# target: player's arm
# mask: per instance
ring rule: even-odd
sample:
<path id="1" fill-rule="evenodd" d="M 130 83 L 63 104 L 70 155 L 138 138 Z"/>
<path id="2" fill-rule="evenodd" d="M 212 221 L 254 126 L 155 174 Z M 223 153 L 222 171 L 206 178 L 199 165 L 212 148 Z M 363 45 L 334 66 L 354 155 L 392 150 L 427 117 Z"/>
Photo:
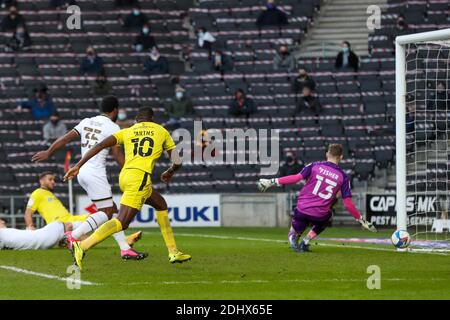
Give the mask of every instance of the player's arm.
<path id="1" fill-rule="evenodd" d="M 125 162 L 125 157 L 121 147 L 122 146 L 116 145 L 112 147 L 111 146 L 111 151 L 112 155 L 115 160 L 119 165 L 122 168 Z"/>
<path id="2" fill-rule="evenodd" d="M 177 171 L 182 167 L 182 160 L 179 155 L 175 147 L 174 149 L 167 150 L 168 155 L 171 160 L 171 165 L 166 171 L 161 174 L 161 181 L 165 183 L 169 182 L 172 177 L 175 173 Z"/>
<path id="3" fill-rule="evenodd" d="M 342 196 L 344 206 L 349 213 L 360 223 L 362 227 L 372 232 L 377 232 L 377 230 L 373 225 L 373 224 L 363 218 L 361 214 L 354 203 L 352 199 L 352 196 L 350 188 L 350 182 L 347 176 L 345 176 L 344 179 L 340 192 Z"/>
<path id="4" fill-rule="evenodd" d="M 78 173 L 81 167 L 89 160 L 103 150 L 107 148 L 109 148 L 115 146 L 117 142 L 117 140 L 115 136 L 111 135 L 90 149 L 84 156 L 76 165 L 69 169 L 65 176 L 64 176 L 63 180 L 66 181 L 73 179 Z"/>
<path id="5" fill-rule="evenodd" d="M 268 188 L 272 186 L 276 186 L 294 184 L 299 182 L 304 179 L 308 179 L 311 173 L 311 170 L 314 164 L 315 163 L 310 163 L 303 168 L 300 173 L 293 175 L 270 179 L 259 179 L 257 183 L 257 187 L 261 192 L 265 192 Z"/>
<path id="6" fill-rule="evenodd" d="M 267 179 L 259 179 L 257 183 L 257 187 L 261 192 L 265 192 L 269 187 L 273 186 L 277 186 L 293 184 L 297 183 L 305 178 L 303 176 L 300 172 L 298 174 L 281 177 L 277 178 Z"/>
<path id="7" fill-rule="evenodd" d="M 27 207 L 25 213 L 24 218 L 27 231 L 28 230 L 34 230 L 36 229 L 34 225 L 32 217 L 35 211 L 31 208 Z"/>
<path id="8" fill-rule="evenodd" d="M 47 150 L 38 152 L 37 153 L 33 155 L 32 160 L 34 162 L 41 162 L 46 160 L 50 158 L 55 152 L 59 150 L 72 141 L 78 138 L 79 134 L 76 130 L 72 129 L 63 136 L 57 139 Z"/>

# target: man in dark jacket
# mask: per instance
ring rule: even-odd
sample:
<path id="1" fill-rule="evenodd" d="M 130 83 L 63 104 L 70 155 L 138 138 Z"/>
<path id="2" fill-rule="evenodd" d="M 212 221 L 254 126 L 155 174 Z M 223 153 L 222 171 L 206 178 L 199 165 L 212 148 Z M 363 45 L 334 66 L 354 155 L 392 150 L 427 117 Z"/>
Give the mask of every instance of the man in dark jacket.
<path id="1" fill-rule="evenodd" d="M 321 110 L 321 106 L 319 100 L 313 95 L 311 90 L 308 86 L 304 86 L 303 88 L 302 95 L 299 102 L 298 108 L 301 113 L 304 113 L 305 111 L 313 113 L 318 116 Z"/>
<path id="2" fill-rule="evenodd" d="M 87 74 L 90 75 L 96 75 L 99 73 L 103 70 L 103 59 L 97 55 L 93 48 L 94 47 L 89 46 L 86 51 L 86 56 L 82 59 L 80 67 L 80 72 L 85 75 Z"/>
<path id="3" fill-rule="evenodd" d="M 288 23 L 288 19 L 286 13 L 280 10 L 276 7 L 275 2 L 274 0 L 268 0 L 266 7 L 267 9 L 260 13 L 256 23 L 259 27 L 266 26 L 278 26 L 287 25 Z"/>
<path id="4" fill-rule="evenodd" d="M 241 115 L 245 115 L 248 116 L 253 113 L 256 112 L 256 107 L 252 99 L 248 98 L 247 98 L 245 93 L 242 89 L 238 89 L 235 93 L 235 97 L 232 101 L 230 105 L 230 109 L 229 110 L 230 114 L 237 116 Z"/>
<path id="5" fill-rule="evenodd" d="M 287 151 L 285 155 L 285 162 L 280 168 L 280 176 L 285 176 L 297 174 L 300 172 L 303 167 L 303 165 L 299 163 L 293 151 Z"/>
<path id="6" fill-rule="evenodd" d="M 33 90 L 35 91 L 35 98 L 29 100 L 21 103 L 20 102 L 16 111 L 21 112 L 22 108 L 29 109 L 33 115 L 34 119 L 36 120 L 49 119 L 56 109 L 53 103 L 51 98 L 47 94 L 47 88 L 45 87 Z"/>
<path id="7" fill-rule="evenodd" d="M 356 71 L 354 72 L 358 71 L 359 65 L 359 59 L 357 55 L 351 50 L 351 46 L 349 42 L 345 40 L 342 44 L 342 49 L 338 54 L 336 57 L 335 64 L 335 68 L 338 69 L 346 69 Z"/>
<path id="8" fill-rule="evenodd" d="M 148 19 L 146 15 L 142 13 L 139 7 L 140 6 L 134 5 L 133 8 L 132 12 L 125 18 L 124 24 L 123 26 L 128 29 L 141 29 L 144 25 L 144 24 L 148 23 Z"/>
<path id="9" fill-rule="evenodd" d="M 316 84 L 314 80 L 313 80 L 311 76 L 309 76 L 305 68 L 300 68 L 299 71 L 299 75 L 294 80 L 293 87 L 293 91 L 296 93 L 302 93 L 304 87 L 307 86 L 312 90 L 314 90 L 316 86 Z"/>
<path id="10" fill-rule="evenodd" d="M 6 44 L 9 49 L 13 51 L 18 51 L 26 49 L 30 47 L 31 45 L 31 40 L 29 35 L 27 31 L 24 26 L 19 26 L 16 30 L 13 35 Z"/>
<path id="11" fill-rule="evenodd" d="M 14 32 L 20 24 L 21 25 L 25 26 L 25 20 L 21 14 L 19 14 L 17 9 L 14 5 L 9 8 L 9 14 L 3 18 L 2 22 L 1 23 L 1 31 L 4 32 L 10 31 Z"/>
<path id="12" fill-rule="evenodd" d="M 154 37 L 151 35 L 150 30 L 150 25 L 147 23 L 143 25 L 143 26 L 140 33 L 135 39 L 135 40 L 134 44 L 136 52 L 147 51 L 151 48 L 155 47 L 156 45 Z"/>
<path id="13" fill-rule="evenodd" d="M 149 73 L 152 74 L 164 74 L 169 73 L 169 67 L 168 60 L 164 57 L 161 56 L 157 48 L 153 47 L 150 53 L 149 57 L 146 61 L 144 65 L 145 70 Z"/>

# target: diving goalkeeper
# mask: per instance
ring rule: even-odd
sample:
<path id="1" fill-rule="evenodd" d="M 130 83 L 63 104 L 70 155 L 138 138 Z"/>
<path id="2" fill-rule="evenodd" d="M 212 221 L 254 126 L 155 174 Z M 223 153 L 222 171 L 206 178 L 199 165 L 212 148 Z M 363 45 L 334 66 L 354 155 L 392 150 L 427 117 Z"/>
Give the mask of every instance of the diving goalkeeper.
<path id="1" fill-rule="evenodd" d="M 260 179 L 257 183 L 258 189 L 262 192 L 266 191 L 269 187 L 290 184 L 294 184 L 306 178 L 306 183 L 300 192 L 288 237 L 291 248 L 298 252 L 303 252 L 310 251 L 309 242 L 322 232 L 324 231 L 332 216 L 330 209 L 338 194 L 341 193 L 344 205 L 351 215 L 366 229 L 373 232 L 377 231 L 375 227 L 369 222 L 363 219 L 360 213 L 352 201 L 352 197 L 349 178 L 346 173 L 338 166 L 343 157 L 343 149 L 341 144 L 331 144 L 328 149 L 326 156 L 327 160 L 320 162 L 314 162 L 308 165 L 298 174 L 272 179 Z M 312 228 L 299 245 L 299 240 L 305 230 L 311 224 Z"/>

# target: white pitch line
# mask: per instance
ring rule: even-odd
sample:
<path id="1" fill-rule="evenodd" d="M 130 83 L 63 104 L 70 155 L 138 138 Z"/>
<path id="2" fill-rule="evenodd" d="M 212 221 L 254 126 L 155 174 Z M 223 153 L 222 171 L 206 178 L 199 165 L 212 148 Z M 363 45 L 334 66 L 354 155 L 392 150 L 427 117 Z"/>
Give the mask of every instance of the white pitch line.
<path id="1" fill-rule="evenodd" d="M 72 283 L 80 284 L 81 285 L 98 285 L 100 284 L 88 281 L 85 281 L 76 279 L 59 277 L 54 275 L 36 272 L 24 269 L 8 266 L 0 265 L 0 268 L 3 269 L 16 272 L 43 278 L 56 280 L 65 282 L 69 281 Z"/>
<path id="2" fill-rule="evenodd" d="M 225 284 L 262 284 L 278 282 L 289 283 L 323 283 L 346 282 L 366 282 L 368 279 L 346 278 L 333 278 L 331 279 L 295 279 L 273 280 L 231 280 L 209 281 L 173 281 L 151 282 L 138 282 L 120 283 L 121 286 L 128 286 L 151 285 L 156 285 L 160 284 L 169 285 L 185 285 L 206 284 L 210 285 Z M 394 278 L 382 278 L 381 281 L 396 282 L 406 281 L 410 282 L 411 281 L 418 282 L 422 281 L 431 282 L 439 282 L 447 280 L 447 279 L 438 278 L 424 279 Z"/>
<path id="3" fill-rule="evenodd" d="M 216 235 L 195 234 L 185 233 L 178 233 L 175 235 L 191 237 L 211 238 L 229 240 L 242 240 L 255 241 L 270 242 L 283 243 L 287 243 L 287 240 L 269 239 L 263 238 L 241 237 L 222 236 Z M 393 249 L 383 248 L 364 246 L 360 246 L 347 244 L 343 245 L 336 244 L 322 243 L 317 243 L 318 246 L 325 246 L 339 248 L 361 249 L 397 253 L 397 251 Z M 408 251 L 411 253 L 420 253 L 429 254 L 442 255 L 447 256 L 447 254 L 440 252 L 413 251 Z"/>

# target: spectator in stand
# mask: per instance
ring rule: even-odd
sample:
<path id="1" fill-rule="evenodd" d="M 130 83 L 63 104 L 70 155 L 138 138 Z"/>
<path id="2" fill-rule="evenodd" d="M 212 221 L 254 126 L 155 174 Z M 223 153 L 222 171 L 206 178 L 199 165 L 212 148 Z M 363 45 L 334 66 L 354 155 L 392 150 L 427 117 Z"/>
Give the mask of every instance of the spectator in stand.
<path id="1" fill-rule="evenodd" d="M 134 5 L 132 11 L 125 19 L 123 26 L 128 29 L 142 29 L 145 24 L 148 24 L 148 20 L 147 16 L 143 13 L 141 11 L 139 7 L 139 5 Z"/>
<path id="2" fill-rule="evenodd" d="M 17 7 L 13 6 L 12 5 L 9 9 L 9 14 L 2 19 L 1 24 L 1 31 L 4 32 L 15 32 L 18 27 L 21 26 L 25 26 L 25 20 L 22 15 L 18 13 Z"/>
<path id="3" fill-rule="evenodd" d="M 179 128 L 180 124 L 180 119 L 189 115 L 194 115 L 194 109 L 192 100 L 185 95 L 185 89 L 178 84 L 175 89 L 175 96 L 170 102 L 166 109 L 169 116 L 169 122 L 167 123 L 170 128 L 173 129 Z"/>
<path id="4" fill-rule="evenodd" d="M 311 76 L 309 76 L 305 68 L 303 68 L 303 67 L 299 69 L 299 73 L 297 77 L 294 80 L 293 86 L 293 90 L 296 94 L 301 93 L 302 93 L 304 86 L 308 86 L 311 90 L 315 90 L 316 84 L 314 80 L 313 80 Z"/>
<path id="5" fill-rule="evenodd" d="M 249 116 L 250 114 L 255 113 L 257 109 L 252 99 L 247 97 L 245 93 L 242 89 L 238 89 L 235 93 L 235 97 L 231 102 L 229 110 L 230 114 L 237 116 L 244 115 Z"/>
<path id="6" fill-rule="evenodd" d="M 213 43 L 216 41 L 215 37 L 209 32 L 207 31 L 205 27 L 200 27 L 197 32 L 198 38 L 198 46 L 201 48 L 208 50 L 209 58 L 211 58 L 212 48 Z"/>
<path id="7" fill-rule="evenodd" d="M 66 8 L 71 5 L 77 5 L 77 2 L 74 0 L 50 0 L 50 7 L 58 9 L 62 9 Z"/>
<path id="8" fill-rule="evenodd" d="M 155 40 L 153 36 L 150 33 L 150 26 L 147 22 L 146 24 L 144 24 L 139 35 L 135 37 L 134 47 L 136 52 L 148 51 L 150 49 L 156 46 Z"/>
<path id="9" fill-rule="evenodd" d="M 58 112 L 54 112 L 51 116 L 49 121 L 43 126 L 43 137 L 46 142 L 52 142 L 60 137 L 64 136 L 67 132 L 67 128 L 63 121 L 60 120 L 60 116 Z"/>
<path id="10" fill-rule="evenodd" d="M 134 120 L 130 119 L 127 118 L 127 113 L 125 109 L 124 108 L 120 108 L 119 110 L 117 119 L 116 124 L 122 129 L 131 127 L 134 123 Z"/>
<path id="11" fill-rule="evenodd" d="M 93 47 L 89 46 L 86 50 L 86 56 L 82 59 L 80 67 L 80 72 L 84 75 L 96 75 L 102 71 L 103 71 L 103 59 L 97 55 Z"/>
<path id="12" fill-rule="evenodd" d="M 223 53 L 222 51 L 218 50 L 212 54 L 212 62 L 214 70 L 215 70 L 222 73 L 222 74 L 226 71 L 230 71 L 232 68 L 232 63 L 228 56 Z"/>
<path id="13" fill-rule="evenodd" d="M 294 55 L 290 53 L 288 46 L 283 44 L 284 45 L 281 45 L 273 60 L 273 69 L 276 70 L 282 70 L 286 71 L 291 72 L 295 69 L 296 65 L 296 61 Z"/>
<path id="14" fill-rule="evenodd" d="M 285 162 L 280 168 L 280 176 L 285 176 L 297 174 L 300 172 L 303 167 L 303 164 L 299 162 L 295 155 L 293 151 L 287 151 L 285 155 Z"/>
<path id="15" fill-rule="evenodd" d="M 95 81 L 92 85 L 92 89 L 95 95 L 99 97 L 100 96 L 105 96 L 110 94 L 112 90 L 112 86 L 108 80 L 104 71 L 102 71 L 98 73 Z"/>
<path id="16" fill-rule="evenodd" d="M 8 41 L 6 45 L 8 50 L 6 51 L 20 51 L 29 49 L 31 45 L 31 39 L 27 31 L 24 26 L 20 25 L 13 34 L 11 38 Z"/>
<path id="17" fill-rule="evenodd" d="M 144 65 L 145 70 L 149 73 L 152 74 L 165 74 L 169 72 L 169 67 L 168 60 L 164 57 L 161 56 L 159 50 L 155 47 L 153 47 L 150 52 L 149 57 L 146 61 Z"/>
<path id="18" fill-rule="evenodd" d="M 396 22 L 396 30 L 401 33 L 407 31 L 408 27 L 407 22 L 406 24 L 405 19 L 403 15 L 401 14 L 398 15 Z"/>
<path id="19" fill-rule="evenodd" d="M 47 94 L 47 87 L 42 87 L 38 89 L 34 89 L 35 97 L 27 101 L 21 102 L 16 109 L 17 112 L 21 112 L 25 109 L 30 109 L 32 113 L 35 120 L 39 120 L 48 119 L 56 110 L 51 98 Z"/>
<path id="20" fill-rule="evenodd" d="M 266 10 L 260 13 L 257 19 L 256 23 L 258 27 L 269 26 L 280 26 L 287 25 L 288 21 L 287 14 L 276 7 L 275 0 L 268 0 L 266 6 Z"/>
<path id="21" fill-rule="evenodd" d="M 354 71 L 358 71 L 359 65 L 359 59 L 357 55 L 351 50 L 351 46 L 349 42 L 347 41 L 343 41 L 342 45 L 342 49 L 338 54 L 336 57 L 335 64 L 335 68 L 338 69 L 345 69 Z"/>
<path id="22" fill-rule="evenodd" d="M 299 102 L 298 108 L 300 113 L 308 112 L 316 114 L 314 115 L 319 115 L 321 110 L 321 106 L 319 101 L 318 98 L 313 95 L 312 92 L 311 88 L 307 86 L 304 86 L 302 91 L 302 95 Z"/>

